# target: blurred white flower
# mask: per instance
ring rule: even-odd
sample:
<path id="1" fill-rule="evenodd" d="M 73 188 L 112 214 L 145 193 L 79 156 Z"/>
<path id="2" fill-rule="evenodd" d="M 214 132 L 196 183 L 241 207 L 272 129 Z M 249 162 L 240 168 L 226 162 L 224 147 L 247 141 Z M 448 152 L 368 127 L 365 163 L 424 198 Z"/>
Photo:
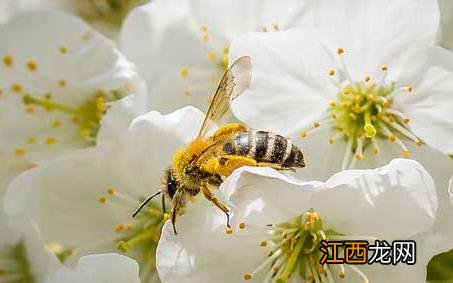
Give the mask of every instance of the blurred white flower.
<path id="1" fill-rule="evenodd" d="M 37 229 L 28 219 L 21 220 L 21 230 L 9 223 L 10 219 L 5 214 L 1 205 L 0 206 L 0 281 L 5 283 L 14 282 L 33 283 L 31 282 L 41 283 L 60 266 L 58 260 L 49 250 L 46 249 Z"/>
<path id="2" fill-rule="evenodd" d="M 135 71 L 135 67 L 122 56 L 112 43 L 80 20 L 73 16 L 54 11 L 25 13 L 0 27 L 0 75 L 2 79 L 0 85 L 0 150 L 17 158 L 24 157 L 33 162 L 38 162 L 55 154 L 70 149 L 86 147 L 94 143 L 101 124 L 105 135 L 122 128 L 128 127 L 132 119 L 147 107 L 145 86 Z M 114 104 L 113 103 L 129 94 L 134 94 Z"/>
<path id="3" fill-rule="evenodd" d="M 228 64 L 228 52 L 231 41 L 236 37 L 247 32 L 260 31 L 272 32 L 298 26 L 303 18 L 307 0 L 286 0 L 282 1 L 262 0 L 243 1 L 239 0 L 155 0 L 132 11 L 125 21 L 119 37 L 120 47 L 127 57 L 135 63 L 148 84 L 155 109 L 166 112 L 171 111 L 186 105 L 194 105 L 203 110 Z"/>
<path id="4" fill-rule="evenodd" d="M 441 20 L 440 42 L 441 46 L 442 46 L 451 50 L 453 50 L 453 2 L 449 0 L 438 0 L 440 8 Z"/>
<path id="5" fill-rule="evenodd" d="M 126 257 L 116 254 L 99 254 L 97 255 L 85 256 L 79 259 L 77 266 L 74 269 L 63 266 L 49 277 L 46 283 L 128 283 L 140 283 L 138 266 L 136 262 Z"/>
<path id="6" fill-rule="evenodd" d="M 132 214 L 143 199 L 160 188 L 160 174 L 170 163 L 172 155 L 179 147 L 189 142 L 196 134 L 204 115 L 194 108 L 187 107 L 167 115 L 151 112 L 136 119 L 124 134 L 118 136 L 115 143 L 105 142 L 101 139 L 96 147 L 78 151 L 62 156 L 55 160 L 37 167 L 21 175 L 12 182 L 6 194 L 6 210 L 13 218 L 23 214 L 30 216 L 38 225 L 46 242 L 57 242 L 67 249 L 71 249 L 72 256 L 67 259 L 69 263 L 84 255 L 99 252 L 117 251 L 136 259 L 140 266 L 140 276 L 143 282 L 153 282 L 157 280 L 155 269 L 155 252 L 164 220 L 164 216 L 160 207 L 160 202 L 153 202 L 136 218 L 132 218 Z"/>
<path id="7" fill-rule="evenodd" d="M 291 179 L 269 168 L 245 168 L 236 170 L 223 184 L 220 191 L 232 208 L 232 223 L 234 230 L 231 236 L 224 233 L 224 220 L 220 212 L 203 202 L 197 202 L 189 214 L 179 217 L 180 234 L 174 235 L 170 223 L 165 224 L 157 253 L 157 268 L 163 282 L 242 282 L 249 280 L 253 282 L 329 282 L 425 282 L 427 261 L 436 251 L 429 238 L 424 235 L 433 225 L 438 205 L 433 180 L 420 164 L 412 160 L 396 159 L 384 167 L 372 170 L 356 170 L 344 171 L 333 176 L 326 182 L 302 182 Z M 327 239 L 332 240 L 366 240 L 373 244 L 375 240 L 416 240 L 417 261 L 415 265 L 400 264 L 396 265 L 327 265 L 323 267 L 319 264 L 322 254 L 319 250 L 320 240 Z"/>

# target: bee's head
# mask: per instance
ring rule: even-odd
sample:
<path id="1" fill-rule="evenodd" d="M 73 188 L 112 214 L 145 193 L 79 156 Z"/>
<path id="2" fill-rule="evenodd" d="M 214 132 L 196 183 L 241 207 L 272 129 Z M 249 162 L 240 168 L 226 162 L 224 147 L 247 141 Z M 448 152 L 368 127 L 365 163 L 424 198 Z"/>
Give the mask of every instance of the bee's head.
<path id="1" fill-rule="evenodd" d="M 163 172 L 162 179 L 162 192 L 170 197 L 170 199 L 173 199 L 173 197 L 176 192 L 178 187 L 179 187 L 179 183 L 175 176 L 174 175 L 173 170 L 169 167 Z"/>

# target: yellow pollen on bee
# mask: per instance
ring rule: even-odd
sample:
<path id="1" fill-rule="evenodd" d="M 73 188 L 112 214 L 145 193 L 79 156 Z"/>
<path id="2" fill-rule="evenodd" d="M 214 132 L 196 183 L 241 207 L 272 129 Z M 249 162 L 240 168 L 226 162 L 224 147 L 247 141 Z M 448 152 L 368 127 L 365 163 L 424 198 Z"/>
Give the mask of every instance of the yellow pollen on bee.
<path id="1" fill-rule="evenodd" d="M 52 123 L 52 127 L 56 129 L 60 127 L 61 126 L 61 122 L 58 120 L 54 120 Z"/>
<path id="2" fill-rule="evenodd" d="M 116 189 L 112 187 L 108 187 L 110 188 L 107 188 L 107 193 L 110 195 L 114 195 L 116 193 Z"/>
<path id="3" fill-rule="evenodd" d="M 280 28 L 278 24 L 276 23 L 274 23 L 273 26 L 274 31 L 278 31 Z"/>
<path id="4" fill-rule="evenodd" d="M 102 196 L 98 198 L 98 202 L 102 204 L 104 204 L 106 201 L 107 200 L 106 197 Z"/>
<path id="5" fill-rule="evenodd" d="M 68 50 L 66 46 L 60 46 L 59 48 L 59 52 L 62 54 L 66 54 Z"/>
<path id="6" fill-rule="evenodd" d="M 66 80 L 62 79 L 58 81 L 58 83 L 59 87 L 65 87 L 66 85 Z"/>
<path id="7" fill-rule="evenodd" d="M 410 152 L 408 150 L 404 150 L 402 153 L 402 155 L 404 158 L 408 158 L 410 156 Z"/>
<path id="8" fill-rule="evenodd" d="M 264 240 L 260 242 L 260 246 L 262 247 L 266 247 L 267 245 L 267 241 L 264 241 Z"/>
<path id="9" fill-rule="evenodd" d="M 227 227 L 225 230 L 225 233 L 229 235 L 233 234 L 233 229 L 231 227 Z"/>
<path id="10" fill-rule="evenodd" d="M 28 144 L 35 144 L 36 142 L 36 138 L 34 137 L 30 137 L 27 141 Z"/>
<path id="11" fill-rule="evenodd" d="M 23 91 L 23 87 L 22 85 L 18 83 L 15 83 L 11 85 L 11 89 L 14 93 L 18 93 L 17 94 L 22 92 Z"/>
<path id="12" fill-rule="evenodd" d="M 213 51 L 211 51 L 207 53 L 206 58 L 210 61 L 215 61 L 217 57 L 217 54 Z"/>
<path id="13" fill-rule="evenodd" d="M 301 131 L 300 133 L 300 137 L 302 138 L 306 138 L 308 135 L 309 134 L 305 131 Z"/>
<path id="14" fill-rule="evenodd" d="M 44 142 L 45 145 L 48 146 L 54 145 L 56 143 L 56 139 L 53 137 L 47 137 Z"/>
<path id="15" fill-rule="evenodd" d="M 381 66 L 381 71 L 385 72 L 388 71 L 388 66 L 385 64 Z"/>
<path id="16" fill-rule="evenodd" d="M 14 151 L 14 155 L 18 156 L 22 156 L 25 155 L 26 151 L 25 149 L 21 148 L 16 148 Z"/>
<path id="17" fill-rule="evenodd" d="M 405 87 L 406 92 L 410 93 L 413 92 L 413 86 L 411 85 L 409 85 Z"/>
<path id="18" fill-rule="evenodd" d="M 371 80 L 371 76 L 370 75 L 366 75 L 364 78 L 365 83 L 366 82 L 369 82 Z"/>
<path id="19" fill-rule="evenodd" d="M 26 65 L 27 69 L 31 72 L 35 72 L 36 71 L 38 67 L 37 63 L 33 62 L 34 61 L 30 61 L 26 63 Z"/>
<path id="20" fill-rule="evenodd" d="M 252 274 L 248 273 L 246 273 L 246 275 L 245 273 L 243 277 L 244 279 L 245 280 L 251 280 L 252 278 Z"/>
<path id="21" fill-rule="evenodd" d="M 341 55 L 345 52 L 343 48 L 337 48 L 336 51 L 338 55 Z"/>
<path id="22" fill-rule="evenodd" d="M 358 161 L 359 159 L 359 161 L 364 159 L 364 158 L 363 154 L 356 154 L 355 157 Z"/>
<path id="23" fill-rule="evenodd" d="M 180 76 L 183 78 L 187 78 L 189 74 L 189 71 L 187 67 L 182 67 L 180 71 Z"/>
<path id="24" fill-rule="evenodd" d="M 316 120 L 313 124 L 314 129 L 315 128 L 319 128 L 320 127 L 320 123 L 317 121 Z"/>
<path id="25" fill-rule="evenodd" d="M 336 70 L 334 69 L 329 69 L 328 71 L 328 75 L 332 77 L 333 76 L 336 74 Z"/>
<path id="26" fill-rule="evenodd" d="M 6 67 L 12 67 L 14 63 L 14 61 L 12 57 L 13 56 L 7 55 L 3 57 L 3 62 Z"/>
<path id="27" fill-rule="evenodd" d="M 243 222 L 242 221 L 239 225 L 240 230 L 241 229 L 245 229 L 246 228 L 246 224 Z"/>

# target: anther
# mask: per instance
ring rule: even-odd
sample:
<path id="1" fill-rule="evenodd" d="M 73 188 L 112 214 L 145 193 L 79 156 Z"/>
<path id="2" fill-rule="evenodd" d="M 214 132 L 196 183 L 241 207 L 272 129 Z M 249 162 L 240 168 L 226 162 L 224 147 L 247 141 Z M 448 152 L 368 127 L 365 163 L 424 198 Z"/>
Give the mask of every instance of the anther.
<path id="1" fill-rule="evenodd" d="M 30 72 L 35 72 L 37 69 L 37 64 L 34 62 L 30 61 L 26 63 L 26 66 Z"/>
<path id="2" fill-rule="evenodd" d="M 217 57 L 217 54 L 213 51 L 211 51 L 207 53 L 206 58 L 210 61 L 215 61 Z"/>
<path id="3" fill-rule="evenodd" d="M 364 157 L 363 154 L 357 154 L 355 155 L 356 159 L 360 161 L 361 159 L 362 161 Z"/>
<path id="4" fill-rule="evenodd" d="M 366 75 L 364 79 L 365 82 L 369 82 L 371 80 L 371 76 L 370 75 Z"/>
<path id="5" fill-rule="evenodd" d="M 316 120 L 313 124 L 314 129 L 315 128 L 319 128 L 320 127 L 320 123 L 317 121 Z"/>
<path id="6" fill-rule="evenodd" d="M 337 48 L 336 51 L 338 55 L 342 55 L 344 53 L 344 49 L 342 48 Z"/>
<path id="7" fill-rule="evenodd" d="M 67 52 L 67 47 L 63 46 L 60 46 L 59 48 L 59 52 L 62 54 L 66 54 Z"/>
<path id="8" fill-rule="evenodd" d="M 384 72 L 387 72 L 388 70 L 388 66 L 385 64 L 381 66 L 381 70 Z"/>
<path id="9" fill-rule="evenodd" d="M 239 225 L 240 230 L 241 229 L 245 229 L 246 228 L 246 224 L 243 222 L 242 221 Z"/>
<path id="10" fill-rule="evenodd" d="M 375 147 L 373 147 L 372 150 L 373 155 L 378 155 L 379 153 L 379 148 Z"/>
<path id="11" fill-rule="evenodd" d="M 102 196 L 98 198 L 98 202 L 102 204 L 104 204 L 106 201 L 107 200 L 106 197 Z"/>
<path id="12" fill-rule="evenodd" d="M 306 138 L 308 135 L 307 131 L 301 131 L 300 134 L 301 139 L 302 138 Z"/>
<path id="13" fill-rule="evenodd" d="M 107 188 L 107 193 L 110 195 L 114 195 L 116 191 L 116 189 L 112 187 L 108 187 L 110 188 Z"/>
<path id="14" fill-rule="evenodd" d="M 390 135 L 388 138 L 390 142 L 394 143 L 396 140 L 396 136 L 394 135 Z"/>
<path id="15" fill-rule="evenodd" d="M 24 90 L 23 89 L 22 85 L 18 83 L 15 83 L 11 85 L 11 90 L 16 93 L 20 93 Z"/>
<path id="16" fill-rule="evenodd" d="M 60 79 L 58 83 L 59 87 L 65 87 L 66 85 L 66 81 L 63 79 L 61 79 L 61 81 Z"/>
<path id="17" fill-rule="evenodd" d="M 339 272 L 338 276 L 342 279 L 344 279 L 346 277 L 344 272 Z"/>
<path id="18" fill-rule="evenodd" d="M 164 221 L 166 221 L 170 219 L 171 218 L 170 214 L 166 213 L 164 213 L 163 216 Z"/>
<path id="19" fill-rule="evenodd" d="M 180 71 L 180 73 L 181 77 L 185 78 L 189 75 L 189 71 L 187 67 L 182 67 Z"/>
<path id="20" fill-rule="evenodd" d="M 205 25 L 201 25 L 201 30 L 203 33 L 207 33 L 208 31 L 208 27 Z"/>
<path id="21" fill-rule="evenodd" d="M 61 122 L 58 120 L 54 120 L 52 123 L 52 127 L 56 129 L 60 127 L 61 126 Z"/>
<path id="22" fill-rule="evenodd" d="M 227 227 L 225 230 L 225 233 L 229 235 L 233 234 L 233 229 L 231 227 Z"/>
<path id="23" fill-rule="evenodd" d="M 403 150 L 402 155 L 404 158 L 408 158 L 410 156 L 410 152 L 407 150 Z"/>
<path id="24" fill-rule="evenodd" d="M 27 142 L 29 144 L 35 144 L 36 142 L 36 138 L 32 137 L 28 139 Z"/>
<path id="25" fill-rule="evenodd" d="M 260 246 L 262 247 L 266 247 L 267 245 L 267 241 L 264 241 L 264 240 L 260 242 Z"/>
<path id="26" fill-rule="evenodd" d="M 274 31 L 278 31 L 280 29 L 278 24 L 276 23 L 272 25 L 274 26 L 273 27 Z"/>
<path id="27" fill-rule="evenodd" d="M 329 137 L 328 139 L 328 143 L 330 144 L 334 144 L 335 143 L 335 139 L 333 137 Z"/>
<path id="28" fill-rule="evenodd" d="M 403 123 L 408 124 L 410 122 L 410 118 L 404 118 L 403 121 Z"/>
<path id="29" fill-rule="evenodd" d="M 50 146 L 56 143 L 56 139 L 52 137 L 49 137 L 45 139 L 44 144 L 48 146 Z"/>
<path id="30" fill-rule="evenodd" d="M 4 65 L 8 67 L 12 67 L 14 63 L 13 58 L 9 55 L 7 55 L 3 57 L 3 61 Z"/>
<path id="31" fill-rule="evenodd" d="M 262 31 L 264 32 L 268 32 L 268 31 L 267 27 L 262 27 Z"/>
<path id="32" fill-rule="evenodd" d="M 334 76 L 336 72 L 335 69 L 329 69 L 328 71 L 328 75 L 332 77 L 333 76 Z"/>
<path id="33" fill-rule="evenodd" d="M 371 138 L 375 136 L 377 132 L 375 128 L 371 123 L 366 123 L 364 127 L 365 135 L 367 138 Z"/>
<path id="34" fill-rule="evenodd" d="M 405 87 L 405 90 L 409 93 L 411 93 L 413 90 L 413 86 L 411 85 L 409 85 Z"/>
<path id="35" fill-rule="evenodd" d="M 248 273 L 244 274 L 244 278 L 243 276 L 244 280 L 251 280 L 252 278 L 252 274 Z"/>
<path id="36" fill-rule="evenodd" d="M 14 154 L 17 156 L 21 156 L 25 155 L 26 151 L 24 150 L 26 149 L 18 148 L 14 150 Z"/>

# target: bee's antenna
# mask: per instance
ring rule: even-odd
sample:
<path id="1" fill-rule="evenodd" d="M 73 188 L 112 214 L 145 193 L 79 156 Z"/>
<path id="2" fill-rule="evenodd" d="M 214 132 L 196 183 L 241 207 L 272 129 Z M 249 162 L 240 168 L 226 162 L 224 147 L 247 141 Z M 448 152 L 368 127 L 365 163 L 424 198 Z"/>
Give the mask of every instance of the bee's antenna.
<path id="1" fill-rule="evenodd" d="M 149 197 L 144 201 L 140 204 L 140 205 L 135 211 L 132 216 L 133 217 L 134 217 L 142 210 L 145 205 L 155 197 L 162 193 L 160 190 L 158 191 Z"/>

